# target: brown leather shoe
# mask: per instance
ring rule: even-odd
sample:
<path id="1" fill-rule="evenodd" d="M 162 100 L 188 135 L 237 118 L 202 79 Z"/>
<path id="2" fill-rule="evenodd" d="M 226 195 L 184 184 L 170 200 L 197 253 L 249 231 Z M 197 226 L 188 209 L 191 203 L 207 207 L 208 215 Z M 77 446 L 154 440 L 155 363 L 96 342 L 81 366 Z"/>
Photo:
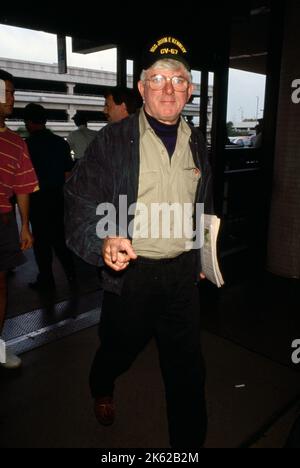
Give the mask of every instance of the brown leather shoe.
<path id="1" fill-rule="evenodd" d="M 115 417 L 115 406 L 112 397 L 99 397 L 95 399 L 94 408 L 95 415 L 99 423 L 106 426 L 112 425 L 114 421 Z"/>

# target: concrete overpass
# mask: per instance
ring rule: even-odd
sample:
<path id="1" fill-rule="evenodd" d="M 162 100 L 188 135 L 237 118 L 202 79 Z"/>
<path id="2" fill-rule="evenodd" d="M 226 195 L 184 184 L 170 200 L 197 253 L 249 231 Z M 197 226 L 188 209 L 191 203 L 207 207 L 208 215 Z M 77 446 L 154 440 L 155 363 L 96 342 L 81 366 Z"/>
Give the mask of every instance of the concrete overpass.
<path id="1" fill-rule="evenodd" d="M 87 69 L 75 67 L 68 67 L 68 74 L 58 74 L 58 65 L 0 58 L 0 68 L 6 70 L 16 78 L 15 108 L 14 115 L 7 121 L 11 130 L 20 131 L 24 125 L 22 118 L 22 111 L 28 103 L 33 102 L 43 105 L 49 112 L 48 128 L 65 138 L 68 133 L 76 128 L 72 119 L 76 111 L 84 111 L 89 117 L 89 127 L 97 131 L 106 124 L 102 114 L 105 100 L 102 93 L 105 87 L 115 87 L 117 80 L 116 73 L 106 71 Z M 197 125 L 199 120 L 199 109 L 200 85 L 195 83 L 195 103 L 187 104 L 184 110 L 184 115 L 194 117 Z M 212 87 L 209 88 L 208 127 L 210 131 L 212 119 Z M 133 78 L 130 74 L 127 78 L 128 86 L 132 88 Z"/>

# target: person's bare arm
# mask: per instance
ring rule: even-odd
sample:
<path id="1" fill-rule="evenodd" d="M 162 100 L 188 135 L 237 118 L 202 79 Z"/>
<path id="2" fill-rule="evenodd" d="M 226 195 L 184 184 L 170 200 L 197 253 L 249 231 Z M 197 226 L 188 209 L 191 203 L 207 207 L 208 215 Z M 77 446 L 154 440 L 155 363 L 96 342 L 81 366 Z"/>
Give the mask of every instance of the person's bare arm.
<path id="1" fill-rule="evenodd" d="M 26 250 L 31 248 L 33 244 L 33 238 L 29 226 L 29 194 L 18 194 L 16 196 L 21 218 L 22 226 L 20 236 L 20 243 L 21 250 Z"/>

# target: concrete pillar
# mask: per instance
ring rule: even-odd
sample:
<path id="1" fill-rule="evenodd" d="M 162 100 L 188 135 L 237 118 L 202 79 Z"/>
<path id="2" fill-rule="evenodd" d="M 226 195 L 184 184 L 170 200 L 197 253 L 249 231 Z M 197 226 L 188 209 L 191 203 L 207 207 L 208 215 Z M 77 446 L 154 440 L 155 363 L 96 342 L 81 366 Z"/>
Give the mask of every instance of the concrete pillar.
<path id="1" fill-rule="evenodd" d="M 72 105 L 70 105 L 66 110 L 68 117 L 68 121 L 71 121 L 72 119 L 76 113 L 76 108 Z"/>
<path id="2" fill-rule="evenodd" d="M 300 278 L 300 129 L 300 89 L 295 88 L 300 77 L 300 63 L 299 59 L 300 49 L 300 30 L 299 26 L 300 12 L 300 0 L 287 0 L 287 12 L 284 32 L 283 55 L 279 101 L 275 158 L 275 166 L 273 184 L 272 204 L 271 208 L 268 250 L 268 270 L 277 275 L 292 278 Z"/>
<path id="3" fill-rule="evenodd" d="M 74 89 L 76 85 L 77 84 L 71 83 L 66 83 L 67 87 L 67 94 L 69 95 L 73 95 L 74 93 Z"/>

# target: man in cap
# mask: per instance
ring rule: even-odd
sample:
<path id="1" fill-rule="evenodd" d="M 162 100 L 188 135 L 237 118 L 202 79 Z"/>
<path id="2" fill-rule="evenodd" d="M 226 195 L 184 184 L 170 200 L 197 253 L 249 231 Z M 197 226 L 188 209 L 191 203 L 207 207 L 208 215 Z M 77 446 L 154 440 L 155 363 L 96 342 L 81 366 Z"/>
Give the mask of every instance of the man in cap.
<path id="1" fill-rule="evenodd" d="M 88 262 L 103 266 L 102 275 L 104 294 L 99 332 L 101 345 L 95 356 L 90 375 L 91 392 L 95 402 L 95 414 L 100 423 L 108 425 L 114 421 L 115 411 L 113 396 L 116 379 L 128 369 L 152 337 L 156 340 L 165 387 L 170 440 L 171 447 L 197 449 L 204 444 L 207 423 L 204 391 L 205 371 L 200 347 L 199 302 L 198 280 L 203 276 L 201 272 L 200 251 L 192 248 L 191 242 L 196 203 L 204 203 L 206 212 L 212 212 L 212 195 L 210 171 L 204 142 L 198 131 L 188 126 L 181 114 L 193 91 L 192 79 L 187 57 L 187 50 L 178 39 L 169 36 L 156 41 L 147 51 L 138 87 L 145 104 L 139 113 L 104 128 L 89 147 L 85 157 L 76 168 L 65 188 L 67 240 L 69 247 Z M 187 217 L 189 229 L 175 236 L 178 226 L 171 214 L 167 236 L 163 224 L 167 220 L 156 211 L 157 206 L 184 208 L 185 203 L 193 208 Z M 111 219 L 104 216 L 114 205 L 119 218 L 112 216 L 111 229 L 105 233 L 104 224 Z M 120 220 L 129 213 L 127 226 Z"/>
<path id="2" fill-rule="evenodd" d="M 21 360 L 5 348 L 4 342 L 1 338 L 1 333 L 4 323 L 7 298 L 7 272 L 24 263 L 26 259 L 22 252 L 32 247 L 33 239 L 29 229 L 29 194 L 38 190 L 38 181 L 29 156 L 27 146 L 20 136 L 8 129 L 5 124 L 5 119 L 12 114 L 14 105 L 14 79 L 12 75 L 0 69 L 0 363 L 3 367 L 12 369 L 21 366 Z M 18 203 L 22 224 L 20 236 L 18 230 L 11 199 L 15 195 Z"/>
<path id="3" fill-rule="evenodd" d="M 78 129 L 69 133 L 67 140 L 71 149 L 73 152 L 75 161 L 81 159 L 84 155 L 86 149 L 91 142 L 95 137 L 97 133 L 96 131 L 92 130 L 87 127 L 87 118 L 85 114 L 77 112 L 73 118 L 74 122 L 78 128 Z"/>

